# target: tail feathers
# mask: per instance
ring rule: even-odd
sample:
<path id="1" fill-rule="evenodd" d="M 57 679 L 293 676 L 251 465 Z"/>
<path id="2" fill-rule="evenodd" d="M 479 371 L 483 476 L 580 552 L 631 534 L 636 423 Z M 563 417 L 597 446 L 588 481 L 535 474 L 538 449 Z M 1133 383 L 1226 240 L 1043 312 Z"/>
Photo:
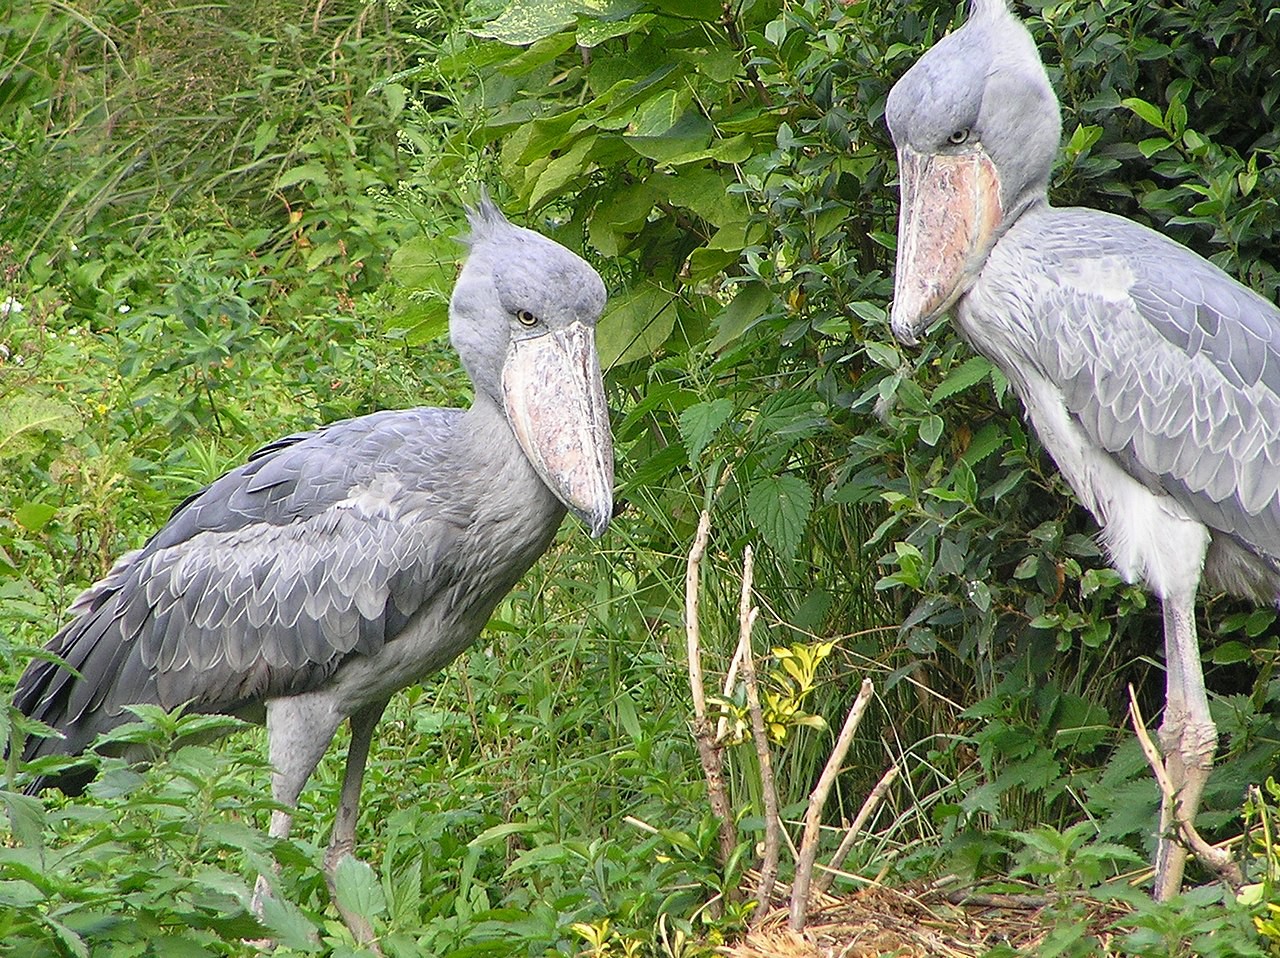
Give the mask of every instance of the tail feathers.
<path id="1" fill-rule="evenodd" d="M 131 655 L 137 655 L 136 644 L 122 633 L 117 594 L 103 594 L 100 590 L 92 604 L 82 605 L 82 614 L 65 625 L 52 639 L 45 650 L 54 658 L 41 658 L 30 663 L 14 690 L 13 704 L 21 713 L 59 732 L 57 736 L 28 735 L 23 748 L 23 760 L 30 761 L 52 756 L 75 756 L 85 753 L 99 736 L 135 719 L 124 704 L 157 704 L 154 680 L 141 683 L 138 688 L 122 690 L 117 687 L 122 667 Z M 78 794 L 93 778 L 93 766 L 75 766 L 67 770 L 36 777 L 26 789 L 30 792 L 56 786 L 69 794 Z"/>

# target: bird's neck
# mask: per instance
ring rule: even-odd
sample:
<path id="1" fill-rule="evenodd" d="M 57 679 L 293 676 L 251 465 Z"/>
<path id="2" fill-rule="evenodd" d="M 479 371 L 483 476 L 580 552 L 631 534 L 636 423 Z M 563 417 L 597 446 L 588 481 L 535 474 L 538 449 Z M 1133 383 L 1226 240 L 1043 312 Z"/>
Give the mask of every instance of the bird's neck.
<path id="1" fill-rule="evenodd" d="M 502 476 L 504 481 L 493 484 L 494 488 L 503 489 L 505 498 L 519 503 L 532 513 L 555 514 L 556 526 L 563 515 L 563 508 L 536 472 L 519 443 L 501 405 L 483 390 L 477 389 L 474 402 L 464 416 L 459 437 L 466 450 L 467 466 L 475 471 L 471 475 Z"/>

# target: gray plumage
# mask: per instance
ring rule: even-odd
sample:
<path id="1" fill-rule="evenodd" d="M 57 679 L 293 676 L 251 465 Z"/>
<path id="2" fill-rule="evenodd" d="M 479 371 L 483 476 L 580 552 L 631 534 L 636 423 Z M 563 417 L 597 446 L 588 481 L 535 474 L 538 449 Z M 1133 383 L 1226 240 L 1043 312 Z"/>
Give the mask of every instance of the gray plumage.
<path id="1" fill-rule="evenodd" d="M 892 326 L 900 341 L 912 344 L 932 321 L 951 308 L 961 334 L 1009 377 L 1042 441 L 1078 496 L 1097 518 L 1112 562 L 1129 581 L 1144 583 L 1160 597 L 1164 613 L 1168 696 L 1161 731 L 1167 774 L 1179 795 L 1163 802 L 1156 893 L 1167 898 L 1180 887 L 1185 843 L 1207 864 L 1227 876 L 1233 867 L 1225 857 L 1198 847 L 1192 821 L 1217 745 L 1198 654 L 1193 605 L 1201 579 L 1252 600 L 1273 603 L 1280 599 L 1280 310 L 1202 258 L 1150 229 L 1113 215 L 1086 209 L 1057 209 L 1048 204 L 1047 184 L 1060 137 L 1059 107 L 1030 35 L 1000 0 L 975 0 L 967 24 L 926 53 L 891 90 L 885 113 L 898 150 L 902 201 Z"/>
<path id="2" fill-rule="evenodd" d="M 511 225 L 486 198 L 471 214 L 470 250 L 450 304 L 450 334 L 476 389 L 470 409 L 421 408 L 377 413 L 275 441 L 180 505 L 164 527 L 79 597 L 48 649 L 67 663 L 35 661 L 21 678 L 13 701 L 23 712 L 59 730 L 63 738 L 29 738 L 24 757 L 81 753 L 102 733 L 133 717 L 123 706 L 142 703 L 237 714 L 268 723 L 276 799 L 291 807 L 343 718 L 352 717 L 353 744 L 330 866 L 353 845 L 355 805 L 370 734 L 390 695 L 448 663 L 474 640 L 496 605 L 548 546 L 569 507 L 598 535 L 611 517 L 612 451 L 593 332 L 606 298 L 596 271 L 573 253 L 534 232 Z M 72 772 L 53 783 L 75 791 L 86 778 Z M 273 835 L 288 833 L 288 816 L 273 819 Z"/>
<path id="3" fill-rule="evenodd" d="M 1207 566 L 1213 585 L 1257 601 L 1274 602 L 1280 594 L 1280 314 L 1279 309 L 1178 244 L 1129 220 L 1092 210 L 1033 207 L 1014 224 L 995 247 L 959 314 L 965 336 L 1017 381 L 1019 393 L 1051 383 L 1088 441 L 1156 494 L 1167 496 L 1211 531 Z M 1252 566 L 1243 580 L 1231 572 L 1242 561 Z M 1216 551 L 1226 548 L 1234 561 L 1224 563 Z"/>

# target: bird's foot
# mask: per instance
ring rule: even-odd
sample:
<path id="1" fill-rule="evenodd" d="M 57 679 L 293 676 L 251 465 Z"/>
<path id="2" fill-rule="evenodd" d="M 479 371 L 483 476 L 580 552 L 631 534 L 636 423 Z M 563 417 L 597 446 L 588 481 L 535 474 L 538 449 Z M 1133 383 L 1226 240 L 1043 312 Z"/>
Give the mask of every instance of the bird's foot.
<path id="1" fill-rule="evenodd" d="M 1185 861 L 1189 851 L 1207 869 L 1233 888 L 1238 888 L 1243 880 L 1239 866 L 1227 851 L 1209 844 L 1195 829 L 1194 820 L 1200 798 L 1211 771 L 1218 735 L 1212 723 L 1194 722 L 1184 715 L 1175 715 L 1167 709 L 1164 723 L 1158 732 L 1164 755 L 1151 739 L 1130 688 L 1130 716 L 1141 747 L 1156 778 L 1161 792 L 1161 813 L 1155 869 L 1154 897 L 1159 901 L 1168 901 L 1181 891 Z"/>

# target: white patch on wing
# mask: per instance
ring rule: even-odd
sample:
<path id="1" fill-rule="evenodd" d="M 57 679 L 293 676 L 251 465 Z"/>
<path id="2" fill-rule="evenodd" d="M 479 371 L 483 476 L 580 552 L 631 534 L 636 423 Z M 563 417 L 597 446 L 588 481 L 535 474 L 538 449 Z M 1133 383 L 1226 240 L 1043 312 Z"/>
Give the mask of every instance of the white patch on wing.
<path id="1" fill-rule="evenodd" d="M 1093 257 L 1074 259 L 1045 271 L 1058 287 L 1073 289 L 1083 294 L 1100 298 L 1107 302 L 1128 306 L 1131 302 L 1130 292 L 1136 280 L 1134 273 L 1125 261 L 1116 257 Z"/>
<path id="2" fill-rule="evenodd" d="M 394 504 L 401 498 L 404 491 L 404 485 L 392 476 L 378 475 L 370 483 L 351 487 L 346 498 L 335 504 L 334 508 L 346 508 L 355 510 L 359 515 L 369 517 L 389 517 L 395 514 Z"/>

